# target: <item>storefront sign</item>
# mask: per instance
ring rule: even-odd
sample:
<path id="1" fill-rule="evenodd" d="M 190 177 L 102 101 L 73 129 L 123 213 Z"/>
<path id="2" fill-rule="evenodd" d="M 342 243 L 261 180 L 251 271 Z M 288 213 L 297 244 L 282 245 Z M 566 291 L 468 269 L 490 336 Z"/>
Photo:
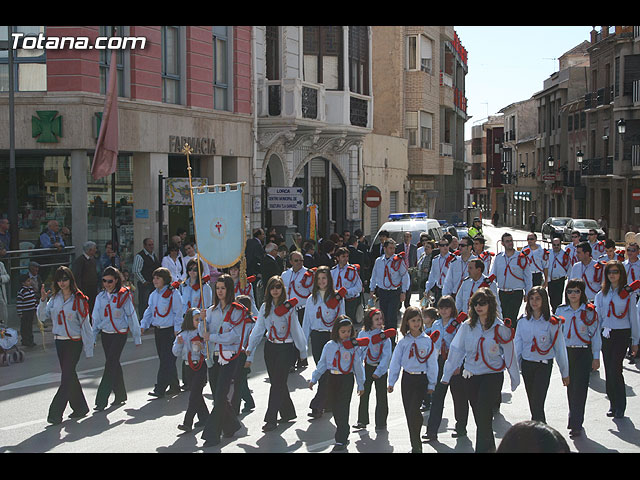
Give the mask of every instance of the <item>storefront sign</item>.
<path id="1" fill-rule="evenodd" d="M 206 137 L 190 137 L 169 135 L 169 153 L 181 153 L 185 143 L 189 144 L 193 150 L 193 155 L 214 155 L 216 152 L 215 139 Z"/>

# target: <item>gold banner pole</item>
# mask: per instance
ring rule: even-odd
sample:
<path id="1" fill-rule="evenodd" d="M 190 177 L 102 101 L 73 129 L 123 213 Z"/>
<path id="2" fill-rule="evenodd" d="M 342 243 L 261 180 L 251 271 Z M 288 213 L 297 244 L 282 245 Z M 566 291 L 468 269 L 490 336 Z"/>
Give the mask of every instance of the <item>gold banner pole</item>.
<path id="1" fill-rule="evenodd" d="M 204 303 L 201 266 L 201 258 L 198 247 L 197 232 L 195 226 L 195 211 L 193 195 L 192 178 L 191 171 L 192 169 L 190 163 L 190 155 L 193 151 L 189 144 L 185 143 L 181 153 L 186 155 L 188 175 L 189 179 L 189 187 L 191 202 L 192 214 L 194 225 L 194 236 L 196 247 L 197 258 L 198 278 L 200 290 L 201 320 L 204 326 L 204 332 L 207 333 L 206 312 Z M 206 358 L 208 365 L 210 361 L 209 354 L 209 342 L 205 340 Z M 202 314 L 203 310 L 205 313 L 203 318 Z"/>

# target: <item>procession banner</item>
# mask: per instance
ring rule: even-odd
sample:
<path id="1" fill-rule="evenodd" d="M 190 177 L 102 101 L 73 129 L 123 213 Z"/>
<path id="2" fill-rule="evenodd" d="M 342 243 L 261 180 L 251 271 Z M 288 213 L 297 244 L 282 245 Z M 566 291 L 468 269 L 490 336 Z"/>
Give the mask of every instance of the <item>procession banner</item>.
<path id="1" fill-rule="evenodd" d="M 229 268 L 241 260 L 244 254 L 245 244 L 245 223 L 243 195 L 243 189 L 244 183 L 235 184 L 217 185 L 193 188 L 194 214 L 194 226 L 196 233 L 198 252 L 201 258 L 210 265 L 219 268 Z"/>

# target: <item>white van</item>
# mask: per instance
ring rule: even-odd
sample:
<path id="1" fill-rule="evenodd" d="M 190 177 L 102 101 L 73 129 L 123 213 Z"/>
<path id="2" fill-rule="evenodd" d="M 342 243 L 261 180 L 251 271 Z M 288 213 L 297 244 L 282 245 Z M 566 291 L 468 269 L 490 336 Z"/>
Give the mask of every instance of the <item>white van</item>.
<path id="1" fill-rule="evenodd" d="M 380 231 L 387 230 L 391 238 L 399 244 L 404 242 L 404 232 L 410 231 L 412 234 L 412 244 L 418 244 L 420 240 L 420 235 L 425 232 L 437 243 L 443 236 L 440 224 L 436 219 L 427 218 L 426 212 L 412 212 L 410 213 L 395 213 L 389 215 L 389 220 L 382 225 L 371 243 L 372 246 L 379 242 L 378 236 Z"/>

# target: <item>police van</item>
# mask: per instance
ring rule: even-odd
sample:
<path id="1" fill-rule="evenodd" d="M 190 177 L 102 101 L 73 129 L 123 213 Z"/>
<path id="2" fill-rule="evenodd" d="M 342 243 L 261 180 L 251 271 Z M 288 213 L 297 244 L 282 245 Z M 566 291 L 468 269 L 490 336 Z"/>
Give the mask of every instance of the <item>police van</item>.
<path id="1" fill-rule="evenodd" d="M 418 244 L 420 240 L 420 235 L 425 231 L 429 237 L 437 243 L 442 237 L 442 230 L 439 222 L 435 219 L 427 218 L 426 212 L 411 212 L 409 213 L 394 213 L 389 215 L 388 221 L 383 224 L 373 239 L 372 246 L 379 242 L 379 233 L 384 230 L 388 231 L 391 238 L 399 244 L 404 243 L 404 232 L 410 231 L 412 235 L 412 244 Z"/>

